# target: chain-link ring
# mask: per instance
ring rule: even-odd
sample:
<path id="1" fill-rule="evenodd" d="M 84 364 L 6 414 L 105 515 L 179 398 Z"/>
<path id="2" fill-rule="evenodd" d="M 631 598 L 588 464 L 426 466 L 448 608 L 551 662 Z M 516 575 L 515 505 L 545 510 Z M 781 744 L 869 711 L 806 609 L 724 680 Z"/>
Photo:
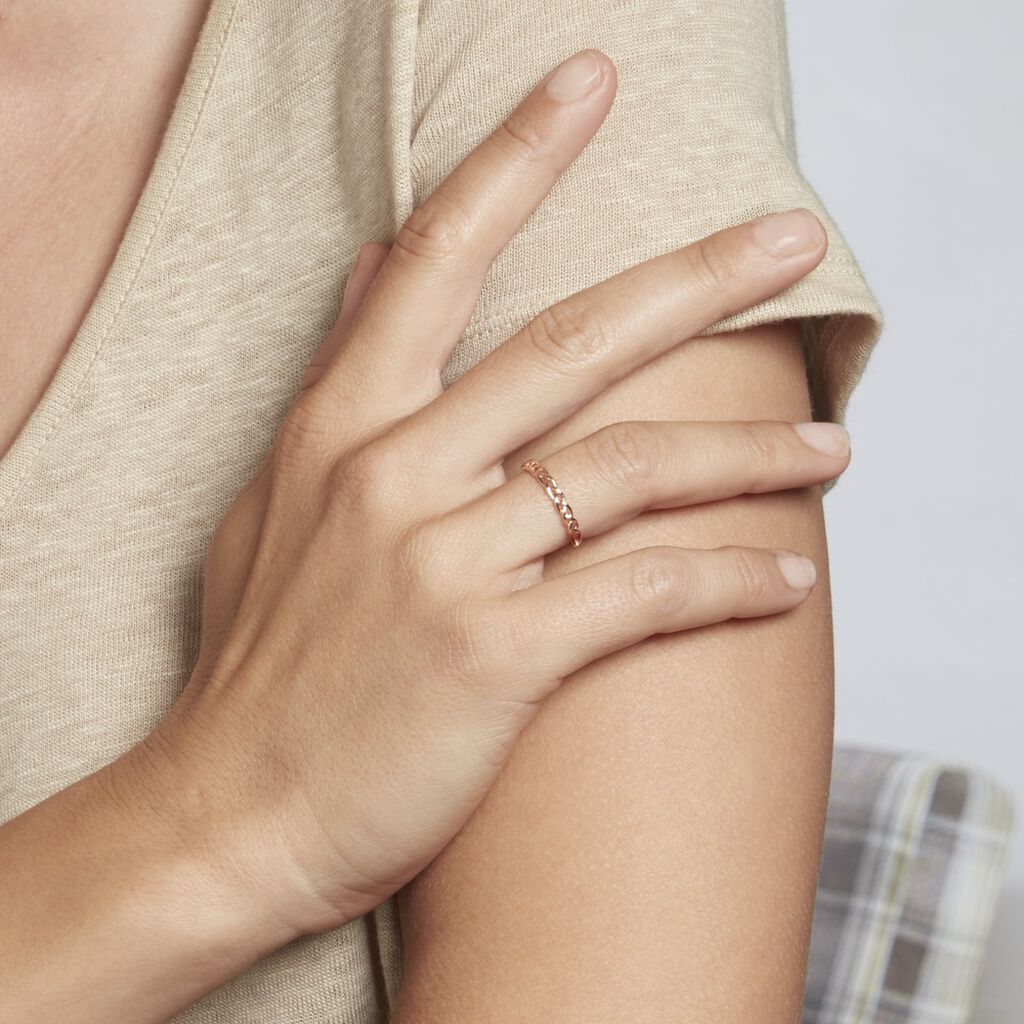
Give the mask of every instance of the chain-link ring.
<path id="1" fill-rule="evenodd" d="M 582 541 L 582 533 L 578 522 L 574 516 L 564 494 L 556 482 L 538 461 L 531 459 L 522 464 L 521 469 L 531 474 L 540 483 L 555 506 L 573 546 L 578 547 Z"/>

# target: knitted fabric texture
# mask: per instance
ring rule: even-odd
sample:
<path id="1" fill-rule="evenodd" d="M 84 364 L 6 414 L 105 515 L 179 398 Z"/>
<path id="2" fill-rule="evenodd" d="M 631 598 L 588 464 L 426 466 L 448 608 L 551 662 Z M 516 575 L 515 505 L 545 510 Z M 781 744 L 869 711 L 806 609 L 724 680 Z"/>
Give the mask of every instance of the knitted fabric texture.
<path id="1" fill-rule="evenodd" d="M 613 109 L 589 145 L 494 264 L 469 327 L 444 370 L 446 386 L 546 305 L 643 260 L 745 219 L 802 204 L 816 212 L 830 233 L 830 248 L 821 266 L 784 293 L 713 326 L 708 333 L 790 318 L 805 318 L 815 416 L 838 420 L 882 326 L 878 307 L 841 235 L 795 163 L 782 0 L 303 0 L 213 0 L 151 175 L 104 283 L 46 394 L 0 465 L 0 820 L 7 820 L 120 755 L 155 726 L 186 682 L 199 646 L 200 583 L 205 549 L 216 524 L 257 466 L 296 394 L 303 369 L 334 321 L 345 278 L 363 241 L 391 239 L 406 216 L 551 67 L 579 48 L 599 47 L 616 62 L 620 85 Z M 400 979 L 400 940 L 393 900 L 344 928 L 291 943 L 178 1016 L 180 1024 L 368 1024 L 386 1020 Z"/>

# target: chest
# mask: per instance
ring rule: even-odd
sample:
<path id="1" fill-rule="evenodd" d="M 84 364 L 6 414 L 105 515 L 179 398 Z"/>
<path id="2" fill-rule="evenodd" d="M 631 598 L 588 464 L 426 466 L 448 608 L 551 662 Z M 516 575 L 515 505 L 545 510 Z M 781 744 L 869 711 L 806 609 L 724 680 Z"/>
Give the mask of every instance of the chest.
<path id="1" fill-rule="evenodd" d="M 189 40 L 185 33 L 168 33 L 159 46 L 146 53 L 152 61 L 85 59 L 66 39 L 67 61 L 20 38 L 0 38 L 0 296 L 0 455 L 5 453 L 43 395 L 107 273 L 151 167 L 184 70 Z M 130 40 L 116 39 L 116 48 L 131 53 Z"/>

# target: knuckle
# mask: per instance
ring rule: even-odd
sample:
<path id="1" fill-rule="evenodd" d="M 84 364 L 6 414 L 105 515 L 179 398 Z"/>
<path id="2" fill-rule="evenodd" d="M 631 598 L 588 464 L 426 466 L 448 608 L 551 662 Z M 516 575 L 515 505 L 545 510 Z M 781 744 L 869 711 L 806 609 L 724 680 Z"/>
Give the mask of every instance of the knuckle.
<path id="1" fill-rule="evenodd" d="M 612 333 L 607 322 L 589 304 L 574 300 L 564 300 L 539 312 L 528 324 L 526 330 L 528 339 L 544 358 L 555 363 L 576 365 L 600 359 L 612 343 Z"/>
<path id="2" fill-rule="evenodd" d="M 295 402 L 284 419 L 278 432 L 274 447 L 276 461 L 290 462 L 324 454 L 335 440 L 336 425 L 331 414 L 322 407 L 313 391 L 307 391 Z"/>
<path id="3" fill-rule="evenodd" d="M 598 469 L 615 483 L 632 487 L 649 484 L 655 473 L 657 464 L 654 432 L 645 423 L 637 421 L 623 421 L 610 424 L 587 437 L 586 441 L 589 452 Z"/>
<path id="4" fill-rule="evenodd" d="M 747 421 L 742 423 L 743 444 L 754 465 L 759 476 L 766 470 L 775 469 L 781 463 L 784 453 L 784 448 L 776 431 L 765 421 Z"/>
<path id="5" fill-rule="evenodd" d="M 518 108 L 499 125 L 492 137 L 492 141 L 507 156 L 521 162 L 533 162 L 544 154 L 548 145 L 547 137 L 538 127 L 538 122 L 524 109 Z"/>
<path id="6" fill-rule="evenodd" d="M 408 586 L 439 601 L 449 599 L 454 591 L 451 585 L 452 567 L 447 532 L 442 529 L 438 520 L 428 519 L 418 521 L 402 530 L 395 544 L 395 554 L 398 577 Z"/>
<path id="7" fill-rule="evenodd" d="M 691 277 L 701 290 L 715 292 L 726 289 L 734 284 L 738 276 L 738 267 L 735 257 L 720 241 L 705 239 L 687 247 L 682 251 L 686 254 L 687 268 Z"/>
<path id="8" fill-rule="evenodd" d="M 331 498 L 342 500 L 347 505 L 365 506 L 383 510 L 392 508 L 397 502 L 400 479 L 393 458 L 380 443 L 370 442 L 345 453 L 333 463 L 328 473 L 327 485 Z"/>
<path id="9" fill-rule="evenodd" d="M 503 665 L 516 656 L 505 621 L 495 603 L 473 591 L 464 578 L 458 549 L 459 539 L 443 516 L 420 520 L 398 530 L 390 543 L 387 570 L 394 587 L 395 598 L 401 605 L 400 617 L 417 634 L 428 678 L 444 685 L 454 684 L 456 692 L 478 698 L 499 678 Z"/>
<path id="10" fill-rule="evenodd" d="M 770 596 L 773 588 L 771 576 L 767 564 L 752 551 L 741 547 L 733 547 L 732 551 L 734 568 L 745 596 L 755 602 L 762 602 Z"/>
<path id="11" fill-rule="evenodd" d="M 678 607 L 687 602 L 693 586 L 692 574 L 685 559 L 672 549 L 656 547 L 645 551 L 633 561 L 628 576 L 627 584 L 630 595 L 635 603 L 646 609 L 660 610 Z"/>
<path id="12" fill-rule="evenodd" d="M 455 257 L 464 245 L 468 230 L 467 217 L 457 203 L 447 198 L 442 185 L 424 203 L 414 209 L 399 230 L 391 247 L 396 259 L 431 263 L 444 263 Z"/>

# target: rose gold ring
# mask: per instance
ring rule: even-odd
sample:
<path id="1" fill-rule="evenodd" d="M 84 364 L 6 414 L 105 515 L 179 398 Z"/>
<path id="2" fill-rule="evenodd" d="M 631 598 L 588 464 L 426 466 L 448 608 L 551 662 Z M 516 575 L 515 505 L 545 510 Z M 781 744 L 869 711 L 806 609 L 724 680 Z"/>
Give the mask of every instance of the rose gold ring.
<path id="1" fill-rule="evenodd" d="M 538 461 L 532 459 L 525 461 L 520 468 L 531 474 L 543 487 L 548 496 L 554 504 L 573 546 L 578 547 L 582 541 L 582 534 L 578 522 L 565 498 L 564 494 L 556 482 Z"/>

